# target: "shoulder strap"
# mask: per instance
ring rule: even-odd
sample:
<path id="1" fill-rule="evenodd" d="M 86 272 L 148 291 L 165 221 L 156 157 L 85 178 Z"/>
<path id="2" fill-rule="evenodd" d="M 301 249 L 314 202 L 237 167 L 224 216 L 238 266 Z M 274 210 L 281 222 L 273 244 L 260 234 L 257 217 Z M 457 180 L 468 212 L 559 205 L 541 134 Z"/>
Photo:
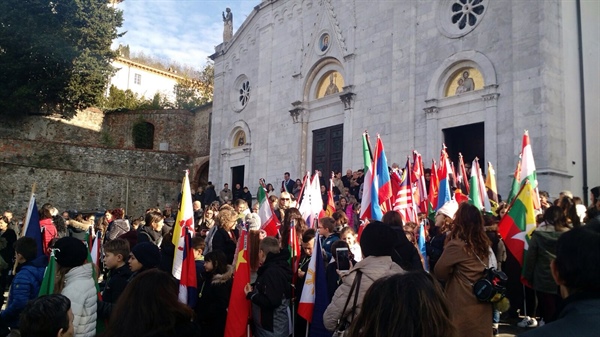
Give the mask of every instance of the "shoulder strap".
<path id="1" fill-rule="evenodd" d="M 360 286 L 360 281 L 362 276 L 362 272 L 358 269 L 349 293 L 343 309 L 339 320 L 338 321 L 338 329 L 343 323 L 344 318 L 348 316 L 349 315 L 344 315 L 345 312 L 347 308 L 351 298 L 356 288 L 356 292 L 353 305 L 352 311 L 352 315 L 354 318 L 354 313 L 357 302 L 358 295 L 358 291 Z"/>

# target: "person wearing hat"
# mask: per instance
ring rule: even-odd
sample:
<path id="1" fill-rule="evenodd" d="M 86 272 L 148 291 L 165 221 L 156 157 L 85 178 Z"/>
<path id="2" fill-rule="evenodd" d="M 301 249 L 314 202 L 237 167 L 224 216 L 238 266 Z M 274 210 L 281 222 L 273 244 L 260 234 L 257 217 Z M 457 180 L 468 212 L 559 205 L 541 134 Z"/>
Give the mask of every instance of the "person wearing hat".
<path id="1" fill-rule="evenodd" d="M 454 200 L 450 200 L 443 205 L 437 212 L 435 218 L 435 226 L 430 226 L 429 233 L 430 239 L 426 246 L 427 252 L 427 256 L 429 259 L 429 264 L 430 270 L 434 270 L 436 264 L 443 252 L 447 234 L 450 231 L 454 216 L 458 208 L 458 203 Z"/>
<path id="2" fill-rule="evenodd" d="M 130 253 L 129 258 L 129 267 L 133 273 L 128 281 L 131 281 L 138 274 L 143 271 L 153 268 L 157 268 L 161 261 L 161 253 L 159 249 L 155 244 L 148 242 L 142 242 L 133 247 Z"/>
<path id="3" fill-rule="evenodd" d="M 375 221 L 367 225 L 362 232 L 360 244 L 364 258 L 353 267 L 347 274 L 342 276 L 342 283 L 335 292 L 332 300 L 325 312 L 323 316 L 323 320 L 325 328 L 333 332 L 338 325 L 338 320 L 345 319 L 348 324 L 357 316 L 360 311 L 365 293 L 374 282 L 379 279 L 389 275 L 406 272 L 399 265 L 393 262 L 391 257 L 396 241 L 397 236 L 394 230 L 387 225 L 379 221 Z M 353 309 L 354 297 L 352 297 L 352 302 L 343 310 L 349 295 L 357 296 L 356 307 Z M 349 294 L 356 277 L 360 277 L 360 285 L 358 281 L 353 294 Z"/>
<path id="4" fill-rule="evenodd" d="M 75 333 L 74 337 L 90 337 L 95 336 L 96 332 L 97 308 L 97 296 L 95 284 L 93 276 L 93 265 L 87 262 L 88 250 L 83 242 L 73 237 L 64 237 L 55 242 L 54 248 L 55 256 L 58 269 L 55 284 L 54 293 L 59 293 L 67 297 L 71 302 L 71 307 L 73 314 L 73 324 Z"/>

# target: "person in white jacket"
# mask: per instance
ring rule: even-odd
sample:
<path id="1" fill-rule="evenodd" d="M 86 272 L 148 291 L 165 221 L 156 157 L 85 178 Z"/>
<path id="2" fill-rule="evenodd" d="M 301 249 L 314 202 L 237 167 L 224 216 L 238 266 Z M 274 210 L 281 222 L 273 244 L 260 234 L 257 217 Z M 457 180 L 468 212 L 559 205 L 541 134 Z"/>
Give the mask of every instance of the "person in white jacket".
<path id="1" fill-rule="evenodd" d="M 93 274 L 93 265 L 87 262 L 87 249 L 83 242 L 72 237 L 66 237 L 59 240 L 54 244 L 56 261 L 58 265 L 57 277 L 56 279 L 54 293 L 59 293 L 70 299 L 72 312 L 74 317 L 73 324 L 75 337 L 92 337 L 96 335 L 97 306 L 97 294 Z"/>

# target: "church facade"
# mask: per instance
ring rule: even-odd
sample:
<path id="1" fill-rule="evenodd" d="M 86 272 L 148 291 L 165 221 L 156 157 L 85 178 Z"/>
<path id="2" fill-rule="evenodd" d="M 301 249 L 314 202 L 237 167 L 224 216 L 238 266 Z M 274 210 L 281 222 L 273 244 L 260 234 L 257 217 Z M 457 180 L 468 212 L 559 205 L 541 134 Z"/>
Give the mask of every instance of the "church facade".
<path id="1" fill-rule="evenodd" d="M 286 170 L 299 179 L 307 171 L 320 170 L 328 177 L 329 172 L 363 168 L 362 134 L 367 129 L 373 142 L 377 134 L 382 138 L 389 165 L 396 161 L 402 167 L 414 149 L 422 154 L 427 168 L 438 157 L 444 142 L 454 163 L 461 151 L 467 163 L 478 157 L 483 169 L 489 160 L 495 167 L 500 194 L 507 195 L 517 161 L 524 130 L 529 130 L 541 189 L 555 196 L 565 188 L 583 197 L 583 187 L 600 185 L 600 150 L 594 137 L 600 124 L 599 84 L 597 24 L 598 3 L 582 1 L 580 13 L 576 1 L 449 0 L 415 1 L 270 0 L 259 3 L 230 40 L 216 47 L 213 57 L 215 64 L 214 99 L 211 125 L 210 180 L 216 183 L 240 183 L 255 191 L 260 177 L 278 187 Z M 581 42 L 583 54 L 577 53 Z"/>

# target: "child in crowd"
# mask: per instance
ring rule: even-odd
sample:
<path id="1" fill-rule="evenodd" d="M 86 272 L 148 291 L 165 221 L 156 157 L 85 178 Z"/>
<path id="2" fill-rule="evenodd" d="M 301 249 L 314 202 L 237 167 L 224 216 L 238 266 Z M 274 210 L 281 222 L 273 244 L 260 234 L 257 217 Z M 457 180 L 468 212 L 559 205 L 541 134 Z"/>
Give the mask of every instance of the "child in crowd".
<path id="1" fill-rule="evenodd" d="M 195 236 L 192 240 L 191 244 L 193 249 L 196 268 L 197 281 L 199 285 L 202 280 L 203 275 L 205 271 L 204 265 L 205 263 L 205 259 L 203 255 L 204 250 L 206 246 L 204 237 L 199 236 Z"/>
<path id="2" fill-rule="evenodd" d="M 226 255 L 221 251 L 214 251 L 207 254 L 204 258 L 204 270 L 203 279 L 198 285 L 199 298 L 195 309 L 197 320 L 200 324 L 203 336 L 213 337 L 224 336 L 227 313 L 232 285 L 233 267 L 227 264 Z"/>
<path id="3" fill-rule="evenodd" d="M 115 304 L 121 294 L 127 285 L 132 273 L 126 261 L 130 254 L 129 243 L 124 239 L 118 238 L 108 242 L 104 246 L 105 257 L 104 262 L 105 267 L 109 270 L 105 287 L 102 296 L 102 301 L 98 303 L 98 315 L 100 319 L 108 320 L 112 311 L 112 305 Z"/>
<path id="4" fill-rule="evenodd" d="M 322 248 L 326 256 L 326 261 L 328 262 L 332 259 L 331 245 L 336 241 L 340 239 L 339 234 L 335 232 L 335 220 L 331 217 L 325 217 L 320 219 L 319 220 L 318 227 L 318 231 L 322 241 Z"/>
<path id="5" fill-rule="evenodd" d="M 67 297 L 71 300 L 71 307 L 74 317 L 73 324 L 76 337 L 90 337 L 95 336 L 96 332 L 97 310 L 97 295 L 93 273 L 93 265 L 87 262 L 88 250 L 83 242 L 73 237 L 65 237 L 56 241 L 54 247 L 57 266 L 58 267 L 55 285 L 54 293 L 59 293 Z"/>
<path id="6" fill-rule="evenodd" d="M 37 297 L 44 274 L 47 261 L 45 254 L 37 257 L 37 243 L 33 238 L 27 237 L 23 237 L 16 241 L 14 245 L 16 262 L 22 267 L 13 280 L 9 291 L 6 309 L 0 313 L 0 335 L 5 336 L 9 333 L 8 329 L 14 330 L 19 328 L 19 316 L 25 307 L 28 301 Z"/>
<path id="7" fill-rule="evenodd" d="M 347 243 L 354 258 L 355 262 L 360 262 L 362 259 L 362 252 L 359 244 L 357 241 L 357 235 L 355 231 L 352 227 L 344 227 L 340 234 L 340 239 Z"/>
<path id="8" fill-rule="evenodd" d="M 260 242 L 259 258 L 263 264 L 257 272 L 258 276 L 254 285 L 247 284 L 244 289 L 247 298 L 251 300 L 252 304 L 252 316 L 254 324 L 254 336 L 289 336 L 289 321 L 288 312 L 291 295 L 291 285 L 292 275 L 291 268 L 288 262 L 289 254 L 287 250 L 281 251 L 278 240 L 273 237 L 266 237 Z"/>
<path id="9" fill-rule="evenodd" d="M 141 272 L 149 269 L 156 268 L 159 266 L 161 259 L 161 254 L 159 248 L 155 244 L 148 242 L 143 242 L 137 244 L 131 251 L 129 255 L 129 267 L 132 272 L 133 273 L 129 279 L 129 283 L 137 275 Z"/>
<path id="10" fill-rule="evenodd" d="M 308 267 L 313 253 L 313 249 L 315 242 L 316 231 L 312 228 L 308 228 L 302 235 L 302 250 L 296 278 L 294 294 L 295 299 L 294 303 L 295 307 L 296 319 L 294 328 L 296 336 L 306 336 L 306 321 L 298 313 L 298 305 L 302 292 Z"/>

